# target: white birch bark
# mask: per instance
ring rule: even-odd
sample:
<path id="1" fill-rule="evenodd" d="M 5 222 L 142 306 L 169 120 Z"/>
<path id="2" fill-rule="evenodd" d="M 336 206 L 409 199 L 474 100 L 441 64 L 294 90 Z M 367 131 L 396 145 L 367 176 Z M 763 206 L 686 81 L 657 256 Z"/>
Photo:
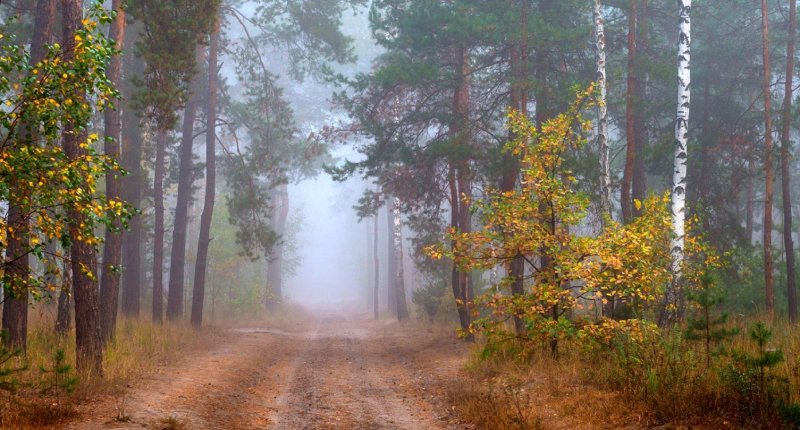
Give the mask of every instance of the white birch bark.
<path id="1" fill-rule="evenodd" d="M 606 43 L 604 24 L 604 17 L 602 11 L 600 0 L 595 0 L 594 5 L 595 41 L 597 74 L 597 85 L 599 88 L 599 102 L 598 111 L 599 115 L 598 130 L 598 143 L 600 160 L 601 204 L 602 214 L 603 218 L 607 214 L 611 217 L 611 196 L 610 173 L 608 138 L 607 82 L 606 69 L 606 53 L 605 49 Z"/>
<path id="2" fill-rule="evenodd" d="M 673 237 L 671 247 L 673 281 L 667 291 L 663 323 L 669 323 L 674 320 L 678 297 L 678 286 L 681 280 L 684 257 L 685 227 L 685 212 L 688 130 L 690 111 L 691 90 L 690 86 L 691 82 L 690 60 L 691 56 L 691 0 L 679 0 L 679 23 L 678 66 L 678 100 L 675 130 L 675 143 L 673 184 L 671 200 L 671 206 Z"/>

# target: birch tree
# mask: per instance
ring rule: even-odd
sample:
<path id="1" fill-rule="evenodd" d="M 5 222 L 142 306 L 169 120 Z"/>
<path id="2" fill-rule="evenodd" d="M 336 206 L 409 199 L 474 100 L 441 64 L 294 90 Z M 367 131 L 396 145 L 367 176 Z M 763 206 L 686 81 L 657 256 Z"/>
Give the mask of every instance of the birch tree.
<path id="1" fill-rule="evenodd" d="M 597 72 L 597 85 L 599 90 L 598 117 L 598 144 L 600 159 L 601 208 L 604 217 L 606 214 L 611 215 L 610 167 L 609 162 L 607 94 L 605 39 L 604 18 L 600 0 L 595 0 L 594 5 L 595 43 L 595 48 Z"/>
<path id="2" fill-rule="evenodd" d="M 691 0 L 679 0 L 679 31 L 678 54 L 678 99 L 675 129 L 675 143 L 673 181 L 673 186 L 671 196 L 671 210 L 673 237 L 671 244 L 672 263 L 671 267 L 673 279 L 667 290 L 665 306 L 661 320 L 661 324 L 668 324 L 674 321 L 677 314 L 678 298 L 678 290 L 681 279 L 684 256 L 685 227 L 686 186 L 688 129 L 690 112 L 691 90 L 691 72 L 690 68 L 691 50 Z"/>

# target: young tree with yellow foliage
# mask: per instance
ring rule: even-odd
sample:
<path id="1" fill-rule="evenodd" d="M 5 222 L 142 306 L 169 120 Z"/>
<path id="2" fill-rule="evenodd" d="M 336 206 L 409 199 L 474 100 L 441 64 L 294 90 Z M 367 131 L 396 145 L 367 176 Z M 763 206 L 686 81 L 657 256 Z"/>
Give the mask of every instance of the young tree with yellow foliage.
<path id="1" fill-rule="evenodd" d="M 569 152 L 580 149 L 587 142 L 584 136 L 591 128 L 591 124 L 582 118 L 582 112 L 594 104 L 592 87 L 579 93 L 576 100 L 566 112 L 548 121 L 538 128 L 524 116 L 514 112 L 509 115 L 509 124 L 516 139 L 505 148 L 519 158 L 521 165 L 521 188 L 510 191 L 488 190 L 486 199 L 474 202 L 473 210 L 481 214 L 483 227 L 472 232 L 450 231 L 447 239 L 453 247 L 440 245 L 429 248 L 429 254 L 436 258 L 449 257 L 463 270 L 487 270 L 522 256 L 526 263 L 526 286 L 524 295 L 509 294 L 512 279 L 508 278 L 477 301 L 489 315 L 477 320 L 470 329 L 483 332 L 491 343 L 514 339 L 526 342 L 549 342 L 553 354 L 557 354 L 558 342 L 562 338 L 580 333 L 598 336 L 611 329 L 635 326 L 637 320 L 649 319 L 655 304 L 671 281 L 670 262 L 671 221 L 668 210 L 669 196 L 653 196 L 645 202 L 634 202 L 642 215 L 626 226 L 607 220 L 607 227 L 599 236 L 585 236 L 574 233 L 574 229 L 585 221 L 589 212 L 589 197 L 575 190 L 578 179 L 564 164 Z M 608 320 L 596 325 L 591 311 L 610 298 L 626 304 L 630 309 L 628 319 L 620 323 Z M 687 239 L 688 256 L 701 258 L 707 267 L 717 265 L 717 257 L 696 240 Z M 506 323 L 516 316 L 524 320 L 527 328 L 523 334 L 510 332 Z M 690 282 L 699 276 L 690 263 L 683 274 Z"/>

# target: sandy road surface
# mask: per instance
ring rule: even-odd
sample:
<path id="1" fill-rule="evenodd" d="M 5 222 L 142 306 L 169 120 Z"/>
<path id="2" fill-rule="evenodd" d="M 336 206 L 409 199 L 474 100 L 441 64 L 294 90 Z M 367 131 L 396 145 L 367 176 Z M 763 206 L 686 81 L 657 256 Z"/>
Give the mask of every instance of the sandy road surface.
<path id="1" fill-rule="evenodd" d="M 184 424 L 186 429 L 284 429 L 289 430 L 334 429 L 455 429 L 464 427 L 454 423 L 443 395 L 443 384 L 455 377 L 465 355 L 464 347 L 459 341 L 387 322 L 374 322 L 367 315 L 357 316 L 326 314 L 307 324 L 288 331 L 253 328 L 227 332 L 224 341 L 209 350 L 194 354 L 179 365 L 163 369 L 156 375 L 144 379 L 130 389 L 123 399 L 108 399 L 87 406 L 78 421 L 66 427 L 73 430 L 157 428 L 162 420 L 172 417 Z M 115 419 L 121 409 L 130 421 L 122 422 Z"/>

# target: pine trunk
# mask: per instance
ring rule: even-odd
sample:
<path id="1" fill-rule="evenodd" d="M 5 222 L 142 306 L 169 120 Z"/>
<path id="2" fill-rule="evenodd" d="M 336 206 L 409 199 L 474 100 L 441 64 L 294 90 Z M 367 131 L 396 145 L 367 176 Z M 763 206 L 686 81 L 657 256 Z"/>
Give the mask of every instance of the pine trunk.
<path id="1" fill-rule="evenodd" d="M 386 238 L 387 252 L 387 305 L 390 315 L 397 315 L 396 288 L 396 278 L 394 275 L 396 272 L 396 250 L 393 239 L 394 233 L 394 199 L 388 195 L 386 196 L 387 234 Z"/>
<path id="2" fill-rule="evenodd" d="M 195 76 L 192 93 L 184 111 L 181 142 L 179 149 L 180 155 L 176 204 L 173 229 L 167 304 L 167 320 L 172 321 L 179 321 L 183 319 L 184 311 L 184 293 L 186 257 L 186 248 L 188 224 L 188 208 L 192 190 L 193 162 L 194 125 L 201 98 L 197 84 L 198 80 Z M 202 62 L 203 49 L 198 45 L 196 55 L 198 65 Z"/>
<path id="3" fill-rule="evenodd" d="M 115 334 L 119 294 L 122 236 L 122 222 L 116 221 L 113 228 L 107 229 L 103 252 L 102 274 L 100 295 L 101 329 L 101 335 L 104 344 L 114 339 Z M 119 162 L 120 156 L 121 121 L 119 109 L 108 109 L 104 112 L 105 132 L 105 155 Z M 109 39 L 115 43 L 118 50 L 122 49 L 125 31 L 125 12 L 122 6 L 122 0 L 113 0 L 112 9 L 117 11 L 117 15 L 110 28 Z M 121 196 L 120 175 L 117 170 L 110 170 L 106 175 L 106 195 L 109 200 L 119 200 Z M 111 58 L 107 72 L 107 76 L 114 88 L 120 88 L 121 84 L 122 58 L 118 55 Z"/>
<path id="4" fill-rule="evenodd" d="M 218 77 L 219 21 L 211 35 L 208 56 L 208 88 L 206 110 L 207 131 L 206 136 L 206 178 L 204 202 L 201 218 L 194 277 L 191 318 L 191 322 L 194 327 L 202 327 L 208 257 L 208 252 L 211 239 L 210 235 L 216 191 L 216 136 Z"/>
<path id="5" fill-rule="evenodd" d="M 454 144 L 461 148 L 461 155 L 456 159 L 450 161 L 451 165 L 449 178 L 451 198 L 451 225 L 461 232 L 471 232 L 471 215 L 463 200 L 471 198 L 471 176 L 469 159 L 463 154 L 467 152 L 470 143 L 469 116 L 470 92 L 470 79 L 469 53 L 467 46 L 460 46 L 456 53 L 456 68 L 457 76 L 454 89 L 452 111 L 453 118 L 450 131 Z M 462 329 L 467 330 L 471 324 L 471 286 L 470 273 L 460 271 L 455 265 L 453 269 L 453 289 Z"/>
<path id="6" fill-rule="evenodd" d="M 168 138 L 166 130 L 157 130 L 155 146 L 156 156 L 154 170 L 154 186 L 153 190 L 154 210 L 153 260 L 153 267 L 152 316 L 153 322 L 158 323 L 163 322 L 164 312 L 163 270 L 164 264 L 164 244 L 165 224 L 164 219 L 165 215 L 164 210 L 164 184 L 166 147 Z"/>
<path id="7" fill-rule="evenodd" d="M 80 226 L 89 223 L 83 212 L 70 208 L 66 214 L 71 221 L 70 232 L 72 243 L 70 250 L 72 268 L 73 294 L 75 306 L 76 340 L 76 367 L 79 373 L 102 376 L 103 347 L 100 328 L 99 293 L 96 280 L 97 258 L 97 251 L 91 244 L 79 239 L 81 235 Z M 62 15 L 64 52 L 70 55 L 76 47 L 75 34 L 82 26 L 83 12 L 83 0 L 62 0 Z M 71 161 L 86 155 L 86 150 L 80 146 L 86 139 L 86 131 L 76 130 L 72 123 L 65 123 L 64 127 L 63 144 L 65 154 Z M 75 99 L 81 100 L 85 98 L 85 94 L 75 94 Z"/>
<path id="8" fill-rule="evenodd" d="M 374 278 L 373 283 L 373 311 L 375 320 L 379 319 L 379 291 L 380 279 L 378 243 L 378 219 L 377 214 L 373 218 L 373 236 L 372 241 L 373 263 L 373 274 Z"/>
<path id="9" fill-rule="evenodd" d="M 675 131 L 675 142 L 673 184 L 671 196 L 671 211 L 673 235 L 671 246 L 671 252 L 672 260 L 671 267 L 673 279 L 666 292 L 665 302 L 660 321 L 662 325 L 670 325 L 675 322 L 679 313 L 679 300 L 684 256 L 686 201 L 686 192 L 687 152 L 691 95 L 691 72 L 690 68 L 691 52 L 691 0 L 679 0 L 679 34 L 678 57 L 678 95 Z"/>
<path id="10" fill-rule="evenodd" d="M 289 207 L 288 190 L 286 185 L 282 185 L 273 190 L 273 211 L 272 228 L 280 237 L 279 243 L 274 246 L 270 261 L 268 267 L 268 294 L 267 305 L 268 309 L 273 310 L 282 300 L 283 257 L 284 247 L 283 240 L 285 240 L 286 224 L 288 219 Z"/>
<path id="11" fill-rule="evenodd" d="M 633 219 L 632 187 L 637 147 L 635 124 L 635 96 L 637 92 L 636 72 L 637 58 L 637 0 L 629 0 L 627 47 L 628 51 L 627 64 L 626 114 L 626 155 L 621 188 L 621 203 L 623 222 L 628 223 Z"/>
<path id="12" fill-rule="evenodd" d="M 30 270 L 28 251 L 29 231 L 24 210 L 12 198 L 8 203 L 8 226 L 15 230 L 7 232 L 8 241 L 6 249 L 7 264 L 6 269 L 7 274 L 12 280 L 11 289 L 4 292 L 8 295 L 3 304 L 2 327 L 7 331 L 6 346 L 12 349 L 20 349 L 25 350 L 27 342 L 27 325 L 29 292 L 27 282 Z M 56 0 L 39 0 L 36 4 L 36 14 L 34 20 L 34 33 L 32 37 L 29 64 L 33 66 L 43 59 L 47 53 L 46 45 L 50 43 L 53 37 L 56 7 Z M 35 145 L 37 139 L 31 129 L 23 124 L 20 128 L 17 141 L 17 145 Z M 18 195 L 12 191 L 11 197 Z"/>
<path id="13" fill-rule="evenodd" d="M 787 52 L 786 77 L 782 117 L 781 146 L 780 156 L 783 214 L 783 235 L 786 261 L 788 314 L 791 323 L 797 322 L 797 296 L 795 276 L 795 259 L 792 235 L 793 229 L 791 198 L 791 178 L 790 174 L 791 150 L 791 132 L 794 64 L 795 60 L 796 16 L 796 0 L 789 0 L 789 28 Z"/>
<path id="14" fill-rule="evenodd" d="M 125 93 L 124 108 L 122 114 L 122 166 L 129 174 L 122 179 L 122 192 L 123 200 L 135 208 L 142 208 L 143 186 L 144 182 L 141 164 L 143 153 L 142 131 L 140 127 L 140 120 L 130 103 L 126 101 L 130 99 L 134 89 L 130 79 L 141 74 L 143 65 L 134 55 L 134 46 L 135 38 L 138 33 L 135 26 L 126 32 L 124 59 L 124 65 L 126 77 L 124 89 Z M 124 315 L 130 317 L 139 317 L 141 304 L 143 220 L 141 215 L 133 217 L 129 222 L 129 231 L 123 232 L 122 249 L 122 263 L 123 267 L 122 282 L 122 298 L 121 309 Z"/>
<path id="15" fill-rule="evenodd" d="M 56 323 L 55 330 L 59 336 L 65 336 L 71 328 L 72 316 L 72 310 L 71 285 L 72 281 L 71 272 L 71 268 L 66 259 L 63 263 L 62 278 L 60 293 L 58 298 Z"/>
<path id="16" fill-rule="evenodd" d="M 520 9 L 520 19 L 519 24 L 520 32 L 517 40 L 512 40 L 510 61 L 511 75 L 511 93 L 510 108 L 522 115 L 528 115 L 528 52 L 529 48 L 527 31 L 529 11 L 529 0 L 521 0 Z M 523 255 L 518 255 L 507 265 L 506 270 L 511 280 L 511 291 L 514 296 L 524 295 L 524 268 L 525 260 Z M 508 192 L 515 190 L 519 175 L 520 166 L 518 158 L 512 154 L 506 153 L 504 157 L 504 174 L 501 184 L 501 191 Z M 515 315 L 514 320 L 516 333 L 522 333 L 524 329 L 524 324 L 521 318 Z M 513 141 L 519 137 L 510 131 L 509 140 Z"/>
<path id="17" fill-rule="evenodd" d="M 772 132 L 771 101 L 772 95 L 770 87 L 771 81 L 768 10 L 767 0 L 761 0 L 762 27 L 763 55 L 763 69 L 764 79 L 763 86 L 764 108 L 764 131 L 765 135 L 764 146 L 765 183 L 763 235 L 766 309 L 771 319 L 774 315 L 773 257 L 772 253 L 773 203 L 773 186 L 774 176 L 772 160 Z"/>
<path id="18" fill-rule="evenodd" d="M 642 58 L 646 58 L 648 39 L 648 0 L 639 0 L 640 2 L 637 8 L 636 29 L 636 58 L 633 60 L 637 62 L 633 69 L 635 83 L 633 97 L 633 124 L 635 148 L 633 166 L 633 173 L 631 187 L 631 210 L 632 218 L 638 218 L 642 213 L 633 202 L 637 200 L 641 202 L 646 199 L 647 187 L 647 180 L 645 161 L 645 151 L 647 143 L 647 130 L 645 114 L 645 105 L 648 77 L 645 69 L 642 65 Z"/>
<path id="19" fill-rule="evenodd" d="M 403 320 L 409 317 L 405 292 L 404 271 L 404 265 L 402 229 L 402 221 L 401 214 L 399 209 L 400 205 L 399 199 L 395 199 L 395 203 L 394 218 L 393 222 L 394 230 L 393 240 L 395 249 L 396 265 L 396 273 L 394 275 L 396 280 L 395 285 L 395 297 L 397 312 L 397 316 L 398 320 Z"/>

